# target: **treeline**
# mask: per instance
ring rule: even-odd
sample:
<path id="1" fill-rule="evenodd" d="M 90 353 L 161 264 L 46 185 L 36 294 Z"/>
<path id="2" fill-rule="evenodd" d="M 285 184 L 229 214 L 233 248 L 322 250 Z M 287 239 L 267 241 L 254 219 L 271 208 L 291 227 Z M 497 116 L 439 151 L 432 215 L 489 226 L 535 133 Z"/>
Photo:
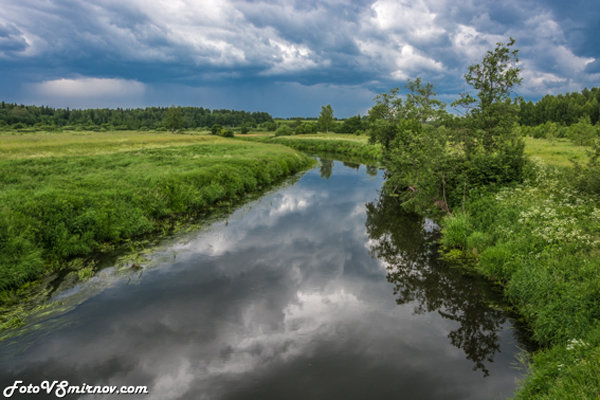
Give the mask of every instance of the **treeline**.
<path id="1" fill-rule="evenodd" d="M 521 125 L 531 126 L 535 126 L 549 122 L 554 122 L 565 126 L 569 126 L 583 120 L 587 120 L 592 124 L 596 124 L 600 119 L 600 88 L 586 88 L 580 93 L 576 92 L 564 94 L 560 94 L 556 96 L 550 95 L 546 95 L 536 103 L 523 101 L 520 103 L 519 120 Z"/>
<path id="2" fill-rule="evenodd" d="M 278 124 L 262 124 L 266 130 L 274 130 L 277 136 L 297 134 L 307 134 L 327 131 L 328 132 L 352 134 L 360 134 L 365 132 L 369 126 L 368 118 L 357 115 L 341 120 L 332 117 L 331 121 L 325 124 L 317 119 L 302 118 L 296 118 L 278 121 Z"/>
<path id="3" fill-rule="evenodd" d="M 130 109 L 117 108 L 113 109 L 72 109 L 55 108 L 43 106 L 28 106 L 0 102 L 0 127 L 15 129 L 21 129 L 31 127 L 50 130 L 72 127 L 80 127 L 91 130 L 104 129 L 129 130 L 164 129 L 164 122 L 168 107 L 153 107 Z M 273 122 L 272 116 L 266 112 L 252 112 L 222 109 L 215 110 L 199 107 L 180 107 L 182 127 L 188 129 L 192 128 L 209 127 L 218 124 L 225 126 L 240 126 L 245 123 L 254 126 L 268 122 Z"/>

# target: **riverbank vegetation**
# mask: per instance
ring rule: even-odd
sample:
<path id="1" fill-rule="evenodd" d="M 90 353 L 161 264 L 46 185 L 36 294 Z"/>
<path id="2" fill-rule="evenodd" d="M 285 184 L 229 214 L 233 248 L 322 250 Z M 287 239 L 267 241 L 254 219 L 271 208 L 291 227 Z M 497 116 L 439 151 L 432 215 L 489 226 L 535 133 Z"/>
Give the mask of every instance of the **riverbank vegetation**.
<path id="1" fill-rule="evenodd" d="M 332 155 L 338 155 L 362 159 L 366 161 L 379 161 L 382 155 L 381 146 L 377 144 L 372 144 L 368 142 L 368 136 L 364 135 L 356 135 L 329 133 L 321 133 L 319 134 L 285 135 L 281 136 L 259 136 L 244 138 L 244 139 L 269 143 L 281 144 L 302 151 L 309 153 L 326 153 Z"/>
<path id="2" fill-rule="evenodd" d="M 245 142 L 209 136 L 125 133 L 112 134 L 103 133 L 67 134 L 42 134 L 3 136 L 0 145 L 0 268 L 1 300 L 4 304 L 18 301 L 14 289 L 50 273 L 66 268 L 73 259 L 88 257 L 98 252 L 108 251 L 116 245 L 147 235 L 169 231 L 178 221 L 193 219 L 208 214 L 214 206 L 236 203 L 248 193 L 259 191 L 313 164 L 311 159 L 287 147 L 271 144 Z"/>
<path id="3" fill-rule="evenodd" d="M 376 105 L 369 111 L 371 141 L 381 144 L 387 179 L 384 186 L 385 193 L 398 199 L 407 210 L 436 217 L 441 224 L 444 258 L 468 271 L 476 272 L 503 286 L 505 294 L 524 320 L 541 349 L 533 355 L 528 376 L 515 396 L 524 399 L 574 398 L 597 399 L 600 394 L 600 235 L 600 150 L 597 127 L 586 114 L 563 125 L 545 119 L 539 127 L 518 126 L 519 118 L 523 113 L 511 92 L 520 82 L 517 51 L 512 40 L 487 52 L 481 63 L 471 66 L 465 77 L 475 94 L 466 93 L 453 106 L 465 106 L 463 116 L 459 117 L 446 113 L 444 104 L 436 99 L 433 86 L 417 80 L 408 82 L 408 95 L 400 97 L 397 89 L 378 96 Z"/>

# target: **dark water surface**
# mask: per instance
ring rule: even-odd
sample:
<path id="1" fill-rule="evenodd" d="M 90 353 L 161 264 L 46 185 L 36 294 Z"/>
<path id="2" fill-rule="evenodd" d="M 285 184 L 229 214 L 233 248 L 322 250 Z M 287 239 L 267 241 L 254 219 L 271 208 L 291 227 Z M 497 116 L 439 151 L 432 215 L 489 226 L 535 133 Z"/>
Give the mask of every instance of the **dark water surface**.
<path id="1" fill-rule="evenodd" d="M 149 395 L 79 398 L 210 399 L 504 399 L 512 393 L 523 371 L 515 369 L 519 344 L 518 333 L 500 307 L 500 298 L 486 283 L 464 276 L 434 259 L 431 222 L 401 214 L 395 202 L 377 197 L 384 177 L 376 168 L 324 161 L 322 166 L 306 173 L 299 181 L 280 188 L 235 211 L 227 220 L 163 244 L 151 254 L 142 271 L 124 273 L 110 268 L 80 286 L 58 296 L 60 302 L 79 297 L 79 305 L 43 324 L 44 329 L 36 329 L 0 344 L 1 390 L 16 379 L 35 384 L 45 380 L 68 380 L 70 384 L 111 385 L 148 385 Z"/>

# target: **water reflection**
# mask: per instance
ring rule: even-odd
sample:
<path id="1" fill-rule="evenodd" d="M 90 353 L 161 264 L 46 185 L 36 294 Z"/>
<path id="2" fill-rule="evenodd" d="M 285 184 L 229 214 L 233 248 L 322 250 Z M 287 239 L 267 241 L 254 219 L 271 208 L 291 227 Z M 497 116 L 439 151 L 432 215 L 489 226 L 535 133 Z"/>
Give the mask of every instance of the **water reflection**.
<path id="1" fill-rule="evenodd" d="M 329 159 L 321 158 L 320 161 L 320 175 L 322 178 L 329 179 L 331 176 L 333 169 L 333 160 Z"/>
<path id="2" fill-rule="evenodd" d="M 371 242 L 371 253 L 385 263 L 387 280 L 393 284 L 393 290 L 398 304 L 414 303 L 414 313 L 419 314 L 436 311 L 441 317 L 457 322 L 459 327 L 447 333 L 451 343 L 465 352 L 467 358 L 474 362 L 474 368 L 482 371 L 485 376 L 490 374 L 484 362 L 492 362 L 495 354 L 500 350 L 498 333 L 506 321 L 505 314 L 494 304 L 500 304 L 501 299 L 498 294 L 490 290 L 489 283 L 471 276 L 461 274 L 438 261 L 432 234 L 425 231 L 422 219 L 403 212 L 398 201 L 391 197 L 381 196 L 377 202 L 367 204 L 367 215 L 366 226 Z"/>
<path id="3" fill-rule="evenodd" d="M 383 180 L 381 170 L 344 166 L 340 161 L 326 162 L 308 172 L 299 181 L 273 191 L 204 230 L 180 237 L 153 250 L 138 279 L 115 279 L 64 315 L 52 318 L 52 324 L 0 344 L 0 389 L 17 379 L 34 383 L 47 379 L 65 379 L 75 384 L 148 385 L 151 394 L 143 397 L 123 396 L 114 398 L 154 400 L 209 399 L 319 399 L 412 398 L 458 400 L 508 396 L 513 391 L 518 373 L 509 368 L 516 348 L 511 329 L 498 331 L 496 343 L 503 351 L 496 354 L 494 365 L 485 365 L 491 375 L 484 379 L 462 352 L 446 340 L 449 334 L 474 359 L 484 359 L 472 354 L 489 345 L 474 342 L 488 337 L 471 333 L 472 329 L 487 330 L 485 323 L 463 324 L 462 317 L 492 319 L 490 311 L 470 311 L 479 301 L 452 292 L 470 290 L 460 287 L 462 281 L 429 261 L 427 239 L 423 239 L 419 220 L 398 217 L 382 202 L 374 203 Z M 440 287 L 420 288 L 418 281 L 439 279 Z M 396 270 L 398 282 L 385 280 Z M 96 285 L 104 277 L 98 276 L 88 283 Z M 399 262 L 411 259 L 412 269 Z M 494 326 L 498 327 L 504 316 L 500 315 Z"/>

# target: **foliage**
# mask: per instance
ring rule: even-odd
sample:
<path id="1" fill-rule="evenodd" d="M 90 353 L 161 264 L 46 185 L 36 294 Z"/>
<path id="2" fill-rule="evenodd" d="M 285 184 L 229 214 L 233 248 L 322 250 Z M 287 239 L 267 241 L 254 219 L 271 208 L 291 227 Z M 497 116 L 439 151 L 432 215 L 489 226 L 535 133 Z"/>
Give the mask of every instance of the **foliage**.
<path id="1" fill-rule="evenodd" d="M 547 95 L 534 104 L 532 101 L 526 102 L 523 99 L 520 104 L 519 120 L 522 125 L 537 126 L 546 122 L 554 122 L 564 126 L 569 126 L 576 123 L 583 118 L 588 118 L 591 124 L 598 124 L 600 117 L 600 88 L 596 87 L 589 89 L 584 89 L 579 93 L 576 92 L 556 95 Z"/>
<path id="2" fill-rule="evenodd" d="M 277 128 L 275 132 L 275 136 L 288 136 L 293 134 L 294 133 L 292 129 L 289 125 L 285 124 L 282 124 Z"/>
<path id="3" fill-rule="evenodd" d="M 524 143 L 513 129 L 517 116 L 518 108 L 510 98 L 512 87 L 520 82 L 519 70 L 516 66 L 518 51 L 509 49 L 515 43 L 512 38 L 508 44 L 498 43 L 495 49 L 486 53 L 481 64 L 472 65 L 464 78 L 477 92 L 476 98 L 466 93 L 454 104 L 467 107 L 465 118 L 451 118 L 446 114 L 443 103 L 435 98 L 433 86 L 429 83 L 424 84 L 418 77 L 415 81 L 409 80 L 406 86 L 408 93 L 403 101 L 397 88 L 376 97 L 377 103 L 369 112 L 371 142 L 380 143 L 383 147 L 388 177 L 384 189 L 390 194 L 399 196 L 407 209 L 423 213 L 439 210 L 449 214 L 454 207 L 463 203 L 468 192 L 484 186 L 497 186 L 521 180 L 525 161 L 523 152 Z"/>
<path id="4" fill-rule="evenodd" d="M 207 213 L 218 203 L 239 201 L 247 192 L 253 192 L 270 185 L 288 175 L 310 165 L 311 160 L 286 147 L 205 137 L 196 139 L 196 143 L 145 149 L 142 143 L 137 149 L 125 151 L 113 146 L 102 149 L 95 142 L 94 153 L 82 146 L 87 155 L 67 155 L 58 142 L 50 153 L 43 147 L 37 148 L 36 137 L 31 134 L 23 143 L 32 150 L 24 149 L 23 154 L 0 159 L 0 290 L 15 288 L 48 272 L 62 269 L 72 258 L 89 256 L 110 244 L 116 244 L 151 233 L 162 232 L 178 220 L 197 217 Z M 93 143 L 98 136 L 104 141 L 106 134 L 92 134 L 85 138 Z M 0 142 L 0 154 L 4 155 L 5 142 Z M 169 138 L 184 139 L 180 135 Z"/>
<path id="5" fill-rule="evenodd" d="M 269 122 L 265 122 L 258 125 L 259 129 L 264 130 L 270 132 L 275 131 L 277 128 L 277 124 L 273 121 L 267 121 Z"/>
<path id="6" fill-rule="evenodd" d="M 316 133 L 318 130 L 318 124 L 313 122 L 303 122 L 297 126 L 294 130 L 295 134 L 307 134 Z"/>
<path id="7" fill-rule="evenodd" d="M 142 109 L 68 109 L 52 108 L 44 106 L 27 106 L 0 102 L 0 124 L 13 129 L 21 129 L 29 127 L 39 130 L 49 130 L 72 129 L 79 127 L 83 127 L 88 130 L 105 130 L 162 129 L 168 112 L 170 108 L 156 107 L 149 107 Z M 199 107 L 178 107 L 181 114 L 181 127 L 186 129 L 212 126 L 214 124 L 233 126 L 239 126 L 244 123 L 257 124 L 274 121 L 267 112 L 251 112 L 232 110 L 212 110 Z"/>
<path id="8" fill-rule="evenodd" d="M 222 125 L 218 124 L 213 124 L 211 128 L 211 134 L 214 135 L 219 135 L 221 134 L 223 129 Z"/>
<path id="9" fill-rule="evenodd" d="M 530 327 L 535 340 L 546 348 L 535 355 L 530 376 L 517 394 L 517 398 L 597 398 L 600 382 L 595 376 L 600 372 L 598 357 L 600 349 L 599 331 L 600 325 L 600 213 L 599 198 L 583 194 L 572 187 L 570 175 L 547 166 L 539 165 L 533 169 L 531 180 L 513 187 L 506 187 L 497 192 L 481 191 L 478 196 L 470 196 L 465 213 L 457 213 L 442 220 L 444 235 L 442 241 L 447 248 L 458 248 L 469 254 L 478 254 L 479 261 L 475 267 L 477 271 L 492 280 L 503 283 L 506 294 Z"/>
<path id="10" fill-rule="evenodd" d="M 366 127 L 360 115 L 356 115 L 351 117 L 344 120 L 342 124 L 339 128 L 339 133 L 354 133 L 362 130 Z"/>
<path id="11" fill-rule="evenodd" d="M 351 136 L 339 134 L 320 134 L 318 135 L 311 135 L 293 136 L 270 138 L 266 139 L 268 142 L 282 144 L 293 148 L 299 150 L 311 153 L 320 153 L 337 154 L 349 157 L 372 161 L 381 159 L 381 146 L 369 144 L 364 140 L 357 140 L 355 136 Z"/>
<path id="12" fill-rule="evenodd" d="M 536 138 L 545 138 L 552 141 L 556 138 L 567 138 L 577 145 L 582 146 L 592 146 L 596 140 L 600 138 L 600 125 L 595 125 L 591 124 L 589 117 L 585 116 L 580 118 L 578 122 L 567 126 L 562 126 L 555 122 L 546 122 L 537 126 L 523 126 L 519 128 L 523 136 L 524 135 Z"/>
<path id="13" fill-rule="evenodd" d="M 250 131 L 251 125 L 248 123 L 244 123 L 240 128 L 240 133 L 242 134 L 246 134 Z"/>
<path id="14" fill-rule="evenodd" d="M 321 111 L 318 120 L 319 128 L 327 134 L 334 124 L 334 119 L 333 110 L 330 104 L 321 107 Z"/>
<path id="15" fill-rule="evenodd" d="M 177 130 L 181 129 L 183 125 L 183 121 L 181 113 L 181 107 L 172 106 L 165 112 L 164 124 L 165 128 L 170 129 L 172 134 Z"/>
<path id="16" fill-rule="evenodd" d="M 399 196 L 405 207 L 413 211 L 426 212 L 430 210 L 437 204 L 445 211 L 449 211 L 447 206 L 446 191 L 453 166 L 452 160 L 453 156 L 448 145 L 449 133 L 444 127 L 436 128 L 445 117 L 444 104 L 435 98 L 435 93 L 431 84 L 423 84 L 419 78 L 405 85 L 410 90 L 404 101 L 399 94 L 399 89 L 393 89 L 376 97 L 377 104 L 369 110 L 370 130 L 370 142 L 382 144 L 384 160 L 387 168 L 385 188 L 388 194 Z"/>
<path id="17" fill-rule="evenodd" d="M 513 138 L 513 127 L 518 119 L 518 105 L 512 102 L 511 95 L 513 87 L 520 84 L 522 80 L 519 76 L 520 69 L 515 65 L 519 62 L 517 49 L 510 49 L 515 43 L 515 39 L 511 38 L 507 44 L 499 42 L 493 51 L 487 51 L 481 64 L 471 65 L 465 77 L 466 82 L 477 91 L 477 99 L 465 92 L 453 105 L 465 107 L 467 111 L 467 124 L 470 136 L 467 151 L 478 146 L 472 142 L 478 141 L 482 145 L 486 153 L 491 153 Z"/>
<path id="18" fill-rule="evenodd" d="M 597 139 L 593 147 L 591 152 L 589 152 L 589 160 L 586 165 L 582 165 L 577 163 L 574 170 L 572 182 L 574 182 L 577 188 L 582 192 L 591 194 L 600 195 L 600 139 Z"/>

